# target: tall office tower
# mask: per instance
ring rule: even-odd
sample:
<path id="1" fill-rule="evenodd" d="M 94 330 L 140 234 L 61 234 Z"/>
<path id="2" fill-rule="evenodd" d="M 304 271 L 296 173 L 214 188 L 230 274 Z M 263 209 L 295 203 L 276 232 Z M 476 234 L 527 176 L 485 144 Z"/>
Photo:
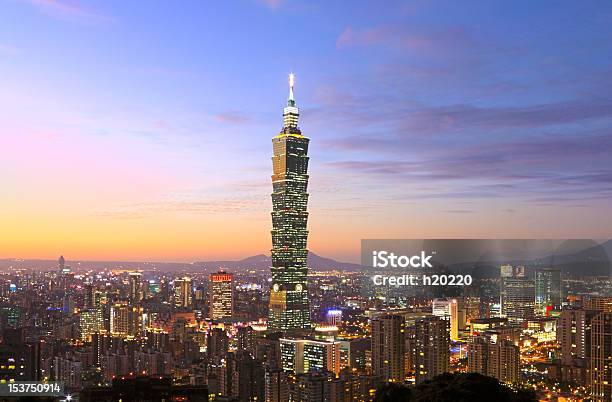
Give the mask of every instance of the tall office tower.
<path id="1" fill-rule="evenodd" d="M 255 339 L 254 338 L 254 329 L 250 326 L 242 326 L 237 328 L 237 333 L 236 337 L 237 345 L 237 351 L 244 351 L 250 353 L 248 354 L 254 355 L 255 344 L 254 343 Z"/>
<path id="2" fill-rule="evenodd" d="M 86 309 L 80 312 L 80 322 L 81 338 L 83 341 L 90 342 L 94 333 L 98 333 L 105 332 L 104 327 L 104 319 L 102 310 L 98 308 L 93 308 L 89 309 Z"/>
<path id="3" fill-rule="evenodd" d="M 233 360 L 234 366 L 234 382 L 233 386 L 234 394 L 239 401 L 260 402 L 265 399 L 265 371 L 263 363 L 259 360 L 253 358 L 251 354 L 245 351 L 237 351 Z"/>
<path id="4" fill-rule="evenodd" d="M 525 277 L 524 271 L 524 267 L 514 267 L 510 277 L 507 266 L 502 266 L 501 275 L 500 301 L 501 305 L 501 313 L 508 318 L 510 322 L 516 324 L 521 323 L 528 319 L 533 318 L 535 305 L 535 290 L 534 281 Z"/>
<path id="5" fill-rule="evenodd" d="M 488 376 L 496 378 L 501 382 L 512 383 L 519 381 L 520 355 L 519 347 L 507 340 L 500 340 L 494 343 L 490 338 L 482 337 L 476 337 L 468 346 L 468 372 L 476 372 Z"/>
<path id="6" fill-rule="evenodd" d="M 308 176 L 307 172 L 309 159 L 307 155 L 309 139 L 303 135 L 298 127 L 299 110 L 296 105 L 293 92 L 294 77 L 291 73 L 289 80 L 290 91 L 288 102 L 283 114 L 284 122 L 282 130 L 273 140 L 273 170 L 272 181 L 273 185 L 272 202 L 273 206 L 272 217 L 272 248 L 271 252 L 272 262 L 272 281 L 268 325 L 269 329 L 279 331 L 308 329 L 310 325 L 310 316 L 307 283 L 307 220 L 308 216 L 307 207 L 308 194 L 307 192 Z"/>
<path id="7" fill-rule="evenodd" d="M 172 302 L 172 300 L 170 300 L 171 293 L 170 292 L 168 279 L 166 277 L 162 277 L 160 280 L 159 289 L 159 293 L 161 297 L 162 301 Z"/>
<path id="8" fill-rule="evenodd" d="M 137 272 L 130 272 L 129 275 L 129 300 L 131 304 L 135 304 L 140 302 L 143 298 L 142 275 Z"/>
<path id="9" fill-rule="evenodd" d="M 432 312 L 434 316 L 440 317 L 449 321 L 450 338 L 455 341 L 459 340 L 459 320 L 458 299 L 434 299 L 432 303 Z"/>
<path id="10" fill-rule="evenodd" d="M 209 359 L 213 360 L 217 358 L 224 358 L 228 350 L 229 342 L 228 334 L 224 329 L 220 328 L 212 328 L 207 336 L 207 354 Z"/>
<path id="11" fill-rule="evenodd" d="M 267 369 L 265 375 L 265 402 L 285 402 L 289 400 L 289 394 L 287 377 L 287 373 L 280 369 Z"/>
<path id="12" fill-rule="evenodd" d="M 612 312 L 602 312 L 595 316 L 592 321 L 591 330 L 591 356 L 590 360 L 591 366 L 591 394 L 594 402 L 612 402 Z"/>
<path id="13" fill-rule="evenodd" d="M 94 333 L 91 340 L 92 344 L 93 364 L 98 367 L 100 367 L 102 361 L 102 357 L 106 354 L 110 347 L 111 343 L 111 338 L 109 334 Z"/>
<path id="14" fill-rule="evenodd" d="M 65 264 L 65 259 L 63 255 L 58 258 L 58 282 L 59 286 L 62 290 L 67 291 L 69 286 L 69 275 L 71 270 L 70 267 Z"/>
<path id="15" fill-rule="evenodd" d="M 371 322 L 372 330 L 371 349 L 372 347 L 372 367 L 374 375 L 380 376 L 383 381 L 388 382 L 403 382 L 405 375 L 405 319 L 400 315 L 394 315 L 390 314 L 373 318 Z"/>
<path id="16" fill-rule="evenodd" d="M 143 324 L 142 320 L 143 308 L 136 306 L 131 306 L 126 302 L 118 302 L 111 306 L 110 315 L 110 331 L 113 336 L 126 338 L 127 337 L 136 337 L 140 336 L 143 329 Z"/>
<path id="17" fill-rule="evenodd" d="M 108 302 L 108 293 L 105 291 L 101 291 L 95 290 L 93 294 L 93 307 L 96 308 L 100 308 L 107 304 Z"/>
<path id="18" fill-rule="evenodd" d="M 561 359 L 566 364 L 572 364 L 574 359 L 590 358 L 591 349 L 591 336 L 592 320 L 598 313 L 598 311 L 579 309 L 566 309 L 562 311 L 557 323 L 557 339 L 560 345 Z"/>
<path id="19" fill-rule="evenodd" d="M 416 384 L 431 379 L 438 375 L 448 371 L 450 356 L 450 350 L 448 329 L 448 321 L 439 318 L 434 316 L 429 316 L 416 321 L 414 342 L 415 346 L 414 357 L 416 380 Z"/>
<path id="20" fill-rule="evenodd" d="M 183 277 L 183 278 L 174 280 L 174 301 L 176 307 L 186 308 L 191 307 L 192 303 L 192 291 L 191 278 Z"/>
<path id="21" fill-rule="evenodd" d="M 340 370 L 340 342 L 328 341 L 320 341 L 308 339 L 280 339 L 281 365 L 286 372 L 291 372 L 295 374 L 307 373 L 314 370 L 319 370 L 328 371 L 337 374 Z"/>
<path id="22" fill-rule="evenodd" d="M 561 305 L 561 270 L 557 268 L 544 268 L 536 271 L 535 276 L 535 307 L 538 314 L 546 314 L 548 309 Z"/>
<path id="23" fill-rule="evenodd" d="M 515 383 L 519 381 L 520 377 L 520 351 L 519 347 L 508 340 L 500 340 L 489 348 L 489 360 L 488 364 L 489 374 L 487 375 L 497 378 L 499 381 L 509 383 Z"/>
<path id="24" fill-rule="evenodd" d="M 234 301 L 233 282 L 233 275 L 230 273 L 221 272 L 210 274 L 210 290 L 209 313 L 210 318 L 214 320 L 217 319 L 228 318 L 232 317 Z"/>
<path id="25" fill-rule="evenodd" d="M 84 308 L 87 309 L 91 309 L 95 307 L 95 289 L 93 285 L 94 284 L 88 283 L 86 285 L 85 283 L 84 304 Z"/>
<path id="26" fill-rule="evenodd" d="M 481 318 L 481 302 L 480 297 L 469 296 L 465 298 L 464 304 L 465 314 L 465 318 L 467 322 L 471 322 L 473 320 Z"/>
<path id="27" fill-rule="evenodd" d="M 127 337 L 129 334 L 129 323 L 130 319 L 129 314 L 129 305 L 124 302 L 118 302 L 111 306 L 110 315 L 110 329 L 111 335 L 119 337 Z"/>

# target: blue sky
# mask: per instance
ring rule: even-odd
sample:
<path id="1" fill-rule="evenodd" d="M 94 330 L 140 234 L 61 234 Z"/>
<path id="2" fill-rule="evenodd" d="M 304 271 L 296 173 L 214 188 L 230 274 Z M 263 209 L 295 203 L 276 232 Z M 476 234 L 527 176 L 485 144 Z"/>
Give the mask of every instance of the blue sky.
<path id="1" fill-rule="evenodd" d="M 0 140 L 5 155 L 0 164 L 7 177 L 0 194 L 7 203 L 2 213 L 13 235 L 0 235 L 0 244 L 10 256 L 55 256 L 59 251 L 81 257 L 184 260 L 244 256 L 270 249 L 270 138 L 278 132 L 287 92 L 287 73 L 295 72 L 303 133 L 311 138 L 310 247 L 316 253 L 357 261 L 360 238 L 413 237 L 609 237 L 611 233 L 612 152 L 612 4 L 601 2 L 509 2 L 397 1 L 381 2 L 254 1 L 214 2 L 5 0 L 0 3 Z"/>

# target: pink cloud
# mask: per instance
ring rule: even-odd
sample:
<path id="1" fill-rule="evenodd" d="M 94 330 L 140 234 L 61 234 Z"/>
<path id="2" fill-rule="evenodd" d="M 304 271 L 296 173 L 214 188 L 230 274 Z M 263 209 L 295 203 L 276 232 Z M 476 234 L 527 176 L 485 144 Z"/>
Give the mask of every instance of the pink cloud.
<path id="1" fill-rule="evenodd" d="M 415 32 L 409 31 L 402 27 L 386 25 L 376 27 L 365 29 L 355 29 L 351 27 L 347 27 L 339 36 L 336 42 L 336 46 L 340 49 L 352 47 L 365 47 L 382 45 L 397 48 L 403 50 L 435 51 L 441 49 L 447 50 L 453 48 L 462 47 L 470 42 L 465 31 L 461 28 L 455 28 L 437 32 Z"/>
<path id="2" fill-rule="evenodd" d="M 215 115 L 214 118 L 219 121 L 224 123 L 241 124 L 245 123 L 249 121 L 248 117 L 238 112 L 224 112 Z"/>
<path id="3" fill-rule="evenodd" d="M 8 54 L 12 54 L 11 55 L 19 53 L 18 49 L 16 47 L 9 45 L 0 43 L 0 53 Z"/>
<path id="4" fill-rule="evenodd" d="M 77 1 L 73 0 L 23 0 L 32 5 L 38 10 L 55 18 L 85 23 L 96 24 L 114 22 L 113 18 L 98 11 L 84 6 Z"/>
<path id="5" fill-rule="evenodd" d="M 283 3 L 284 5 L 284 0 L 257 0 L 258 3 L 264 6 L 273 11 L 277 10 L 282 7 Z"/>
<path id="6" fill-rule="evenodd" d="M 340 35 L 335 45 L 339 48 L 342 48 L 356 46 L 368 46 L 381 43 L 393 35 L 392 30 L 388 27 L 379 27 L 363 30 L 356 30 L 351 27 L 347 27 Z"/>

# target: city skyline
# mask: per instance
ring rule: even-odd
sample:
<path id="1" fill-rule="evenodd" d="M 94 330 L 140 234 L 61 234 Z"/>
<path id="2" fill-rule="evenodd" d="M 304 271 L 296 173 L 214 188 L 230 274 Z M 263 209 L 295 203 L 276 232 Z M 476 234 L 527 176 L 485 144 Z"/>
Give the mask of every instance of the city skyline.
<path id="1" fill-rule="evenodd" d="M 318 254 L 355 262 L 361 238 L 512 237 L 610 238 L 610 115 L 610 37 L 607 5 L 549 5 L 521 3 L 509 11 L 503 4 L 484 4 L 475 14 L 453 3 L 391 2 L 387 9 L 372 13 L 372 4 L 358 2 L 350 11 L 339 5 L 266 1 L 219 6 L 213 13 L 203 4 L 185 3 L 182 8 L 120 6 L 118 2 L 32 1 L 5 2 L 0 27 L 0 141 L 5 152 L 0 160 L 4 180 L 0 258 L 57 258 L 61 253 L 80 260 L 188 261 L 241 258 L 270 251 L 269 134 L 278 131 L 278 107 L 284 101 L 286 72 L 295 71 L 299 83 L 304 129 L 315 139 L 310 196 L 309 248 Z M 249 36 L 238 32 L 234 26 L 249 28 Z"/>

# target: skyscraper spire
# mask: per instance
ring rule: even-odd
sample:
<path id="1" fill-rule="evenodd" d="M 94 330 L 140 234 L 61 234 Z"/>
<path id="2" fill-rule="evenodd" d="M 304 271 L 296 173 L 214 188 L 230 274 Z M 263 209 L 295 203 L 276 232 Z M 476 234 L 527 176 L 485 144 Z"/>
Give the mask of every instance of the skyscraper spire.
<path id="1" fill-rule="evenodd" d="M 298 128 L 299 110 L 296 105 L 294 97 L 294 92 L 295 76 L 292 72 L 289 75 L 289 97 L 287 102 L 287 106 L 284 108 L 283 117 L 284 122 L 283 129 L 284 133 L 300 134 L 299 128 Z"/>
<path id="2" fill-rule="evenodd" d="M 295 75 L 292 73 L 290 73 L 289 76 L 289 95 L 288 104 L 292 106 L 296 105 L 295 104 L 294 93 L 294 89 Z"/>

